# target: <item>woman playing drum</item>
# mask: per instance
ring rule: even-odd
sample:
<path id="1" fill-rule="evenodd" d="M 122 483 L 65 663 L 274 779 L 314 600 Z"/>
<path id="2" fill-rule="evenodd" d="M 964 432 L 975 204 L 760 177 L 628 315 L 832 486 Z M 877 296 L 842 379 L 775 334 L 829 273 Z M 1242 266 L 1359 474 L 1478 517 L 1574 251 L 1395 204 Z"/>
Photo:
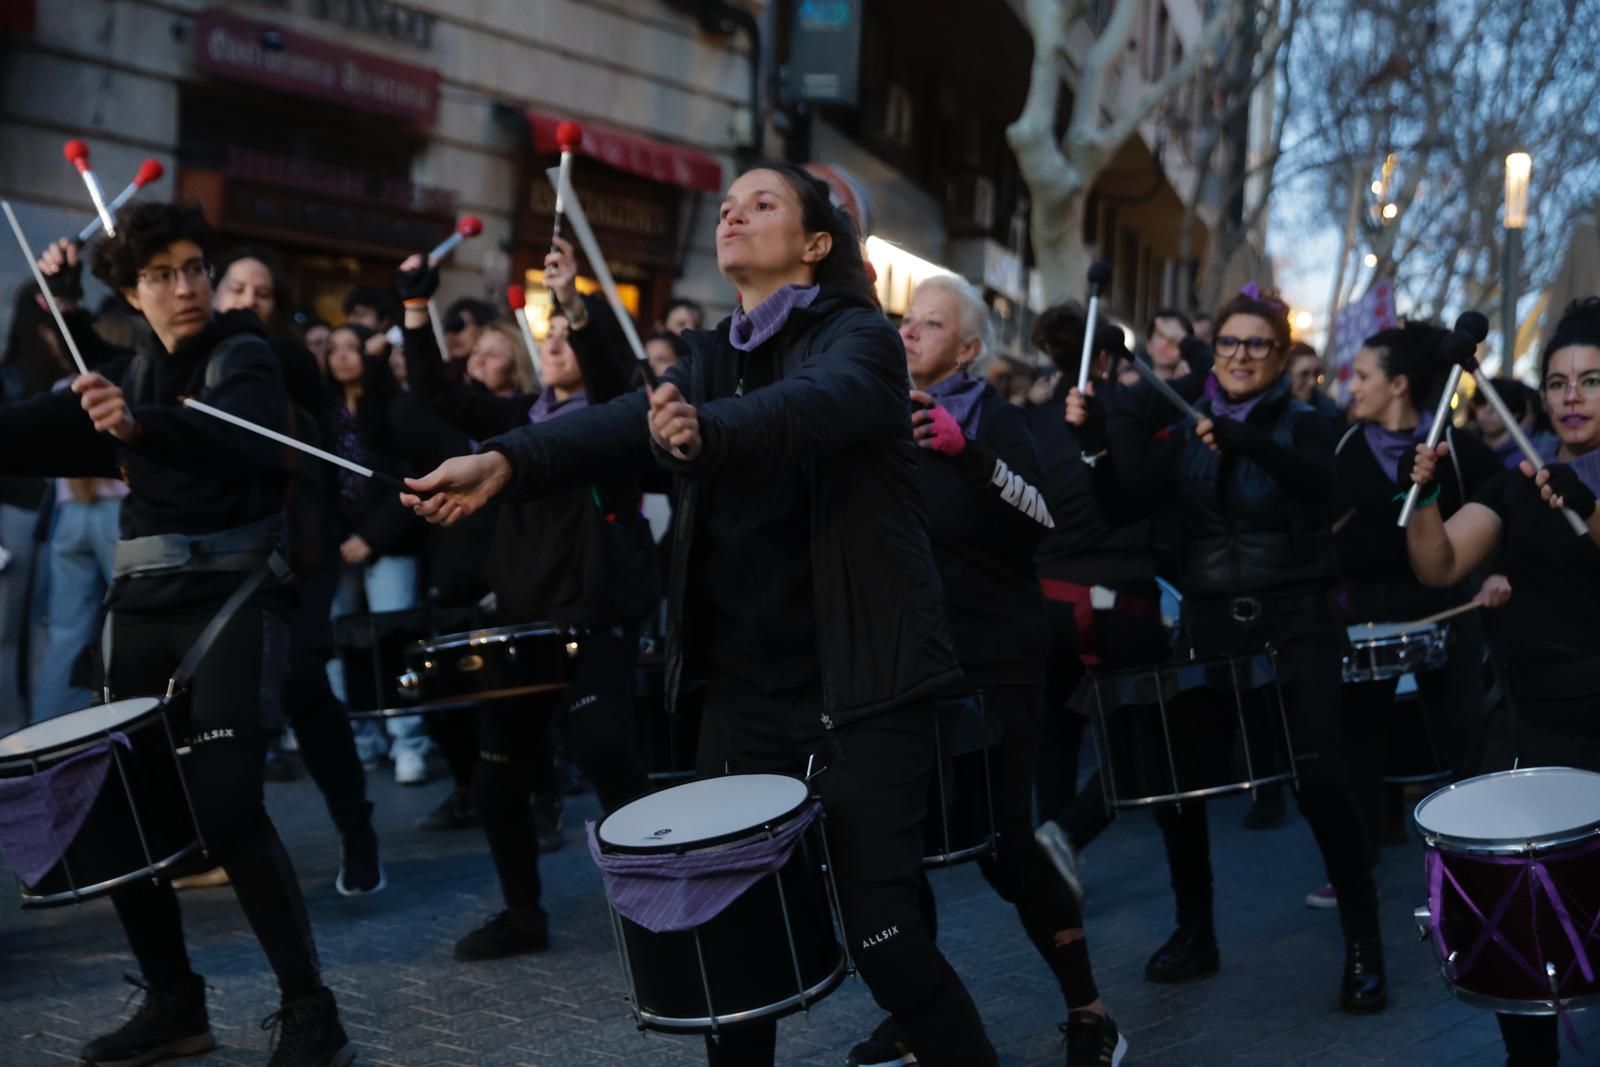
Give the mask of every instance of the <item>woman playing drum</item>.
<path id="1" fill-rule="evenodd" d="M 1299 804 L 1316 838 L 1337 893 L 1347 952 L 1339 1000 L 1347 1012 L 1375 1011 L 1385 1007 L 1387 992 L 1369 847 L 1346 773 L 1338 722 L 1342 635 L 1329 599 L 1336 574 L 1328 512 L 1334 470 L 1333 435 L 1325 417 L 1290 396 L 1285 367 L 1290 336 L 1285 305 L 1261 295 L 1252 285 L 1218 311 L 1214 348 L 1217 366 L 1197 425 L 1183 425 L 1153 443 L 1115 412 L 1109 422 L 1112 453 L 1129 484 L 1155 500 L 1176 492 L 1182 525 L 1185 558 L 1178 584 L 1183 594 L 1186 645 L 1200 654 L 1254 655 L 1270 644 L 1285 678 L 1294 748 L 1318 755 L 1299 767 Z M 1147 963 L 1147 979 L 1176 982 L 1216 972 L 1220 964 L 1212 920 L 1210 853 L 1204 802 L 1157 808 L 1178 899 L 1178 929 Z M 1090 407 L 1076 394 L 1069 397 L 1068 421 L 1089 428 Z M 1115 487 L 1113 477 L 1096 480 L 1097 491 Z"/>
<path id="2" fill-rule="evenodd" d="M 1368 337 L 1354 359 L 1349 384 L 1351 426 L 1338 445 L 1332 513 L 1337 517 L 1334 539 L 1342 576 L 1341 597 L 1350 623 L 1396 623 L 1423 618 L 1469 598 L 1467 589 L 1433 590 L 1418 583 L 1405 558 L 1403 530 L 1395 523 L 1402 504 L 1395 491 L 1397 470 L 1432 427 L 1433 409 L 1445 368 L 1439 365 L 1439 349 L 1447 331 L 1438 325 L 1417 322 Z M 1427 736 L 1444 769 L 1467 768 L 1466 741 L 1480 731 L 1477 719 L 1485 702 L 1482 681 L 1483 640 L 1474 616 L 1453 620 L 1446 634 L 1447 666 L 1418 675 L 1417 684 L 1427 724 Z M 1348 751 L 1375 859 L 1382 828 L 1382 777 L 1398 678 L 1346 683 L 1344 694 L 1345 727 L 1350 731 Z M 1452 447 L 1452 460 L 1440 482 L 1439 512 L 1447 518 L 1502 468 L 1487 448 L 1472 435 L 1445 429 L 1445 438 Z M 1333 906 L 1332 886 L 1314 892 L 1307 903 Z"/>
<path id="3" fill-rule="evenodd" d="M 984 1067 L 997 1061 L 971 998 L 925 928 L 918 901 L 926 802 L 933 761 L 932 697 L 959 677 L 915 481 L 917 455 L 907 414 L 905 360 L 900 340 L 873 303 L 852 224 L 829 202 L 828 186 L 796 167 L 775 163 L 751 169 L 734 182 L 721 206 L 716 245 L 720 269 L 741 292 L 741 307 L 714 331 L 685 333 L 694 354 L 670 370 L 650 396 L 636 392 L 557 420 L 515 431 L 411 484 L 433 496 L 408 501 L 432 521 L 454 522 L 502 493 L 521 499 L 654 462 L 678 475 L 670 598 L 667 678 L 671 700 L 687 668 L 706 677 L 700 771 L 816 773 L 850 948 L 876 1000 L 901 1025 L 919 1061 L 932 1067 Z M 725 1029 L 708 1053 L 719 1063 L 753 1067 L 774 1063 L 776 1027 L 770 1022 Z"/>
<path id="4" fill-rule="evenodd" d="M 1600 771 L 1600 630 L 1592 621 L 1600 596 L 1600 519 L 1595 497 L 1600 488 L 1600 297 L 1571 305 L 1545 348 L 1541 365 L 1544 397 L 1561 440 L 1555 463 L 1536 473 L 1528 462 L 1492 480 L 1447 521 L 1433 506 L 1418 508 L 1406 532 L 1410 559 L 1419 580 L 1432 587 L 1450 587 L 1493 558 L 1504 571 L 1514 591 L 1507 608 L 1511 647 L 1508 668 L 1516 717 L 1491 732 L 1483 771 L 1549 765 Z M 1512 1067 L 1543 1067 L 1558 1060 L 1557 1020 L 1552 1016 L 1502 1016 L 1500 1023 Z M 1433 503 L 1439 482 L 1447 481 L 1449 446 L 1441 443 L 1434 454 L 1418 445 L 1410 481 L 1422 486 L 1422 503 Z M 1576 536 L 1559 510 L 1564 507 L 1586 521 L 1588 536 Z"/>

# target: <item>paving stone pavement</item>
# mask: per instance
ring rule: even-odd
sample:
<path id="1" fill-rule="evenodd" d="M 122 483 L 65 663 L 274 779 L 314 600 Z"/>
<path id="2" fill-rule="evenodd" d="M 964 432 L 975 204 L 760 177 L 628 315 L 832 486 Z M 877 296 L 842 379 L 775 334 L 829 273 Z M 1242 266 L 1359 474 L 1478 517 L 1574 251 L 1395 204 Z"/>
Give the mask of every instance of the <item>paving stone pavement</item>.
<path id="1" fill-rule="evenodd" d="M 407 789 L 373 777 L 390 888 L 372 899 L 343 900 L 331 888 L 338 862 L 338 843 L 310 782 L 268 785 L 268 802 L 304 884 L 327 975 L 363 1063 L 375 1067 L 668 1067 L 703 1063 L 698 1039 L 639 1033 L 630 1022 L 597 873 L 580 841 L 579 820 L 596 812 L 592 795 L 569 801 L 567 846 L 542 863 L 555 944 L 545 955 L 467 966 L 451 960 L 451 943 L 496 909 L 499 894 L 478 833 L 422 834 L 411 827 L 447 791 L 443 783 Z M 1389 1011 L 1368 1019 L 1342 1015 L 1335 1004 L 1342 949 L 1335 913 L 1306 909 L 1303 895 L 1324 879 L 1304 820 L 1264 833 L 1238 829 L 1246 802 L 1238 797 L 1212 805 L 1212 830 L 1223 971 L 1213 980 L 1163 988 L 1142 981 L 1143 960 L 1168 935 L 1171 904 L 1157 832 L 1147 816 L 1124 817 L 1088 850 L 1085 863 L 1090 943 L 1102 991 L 1130 1042 L 1130 1067 L 1353 1067 L 1364 1064 L 1489 1067 L 1503 1063 L 1493 1019 L 1452 999 L 1411 927 L 1410 910 L 1423 894 L 1418 845 L 1389 848 L 1380 871 L 1392 991 Z M 47 1067 L 73 1061 L 82 1042 L 115 1024 L 131 991 L 120 979 L 133 965 L 107 901 L 41 912 L 0 909 L 0 1067 Z M 943 947 L 977 999 L 1005 1067 L 1061 1065 L 1059 992 L 1010 913 L 970 866 L 935 874 Z M 186 892 L 183 901 L 194 965 L 207 979 L 218 1050 L 184 1063 L 215 1067 L 265 1064 L 267 1038 L 257 1023 L 276 1007 L 275 984 L 229 890 Z M 809 1014 L 781 1024 L 780 1064 L 839 1067 L 849 1046 L 875 1024 L 879 1015 L 861 983 L 850 980 Z M 1600 1063 L 1600 1011 L 1573 1017 L 1588 1055 L 1566 1048 L 1562 1064 Z"/>

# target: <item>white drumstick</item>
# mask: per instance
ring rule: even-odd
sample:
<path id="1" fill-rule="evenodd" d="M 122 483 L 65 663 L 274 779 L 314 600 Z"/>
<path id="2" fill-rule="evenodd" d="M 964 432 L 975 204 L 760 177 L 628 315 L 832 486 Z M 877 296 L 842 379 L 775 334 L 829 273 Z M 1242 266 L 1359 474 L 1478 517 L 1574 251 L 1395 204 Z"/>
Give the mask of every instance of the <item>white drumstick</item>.
<path id="1" fill-rule="evenodd" d="M 144 186 L 162 178 L 165 169 L 159 161 L 153 158 L 147 158 L 141 165 L 133 180 L 107 205 L 110 214 L 113 218 L 116 212 L 139 192 Z M 85 225 L 78 235 L 79 243 L 87 243 L 103 226 L 101 217 L 97 214 L 95 218 Z"/>
<path id="2" fill-rule="evenodd" d="M 20 227 L 9 201 L 0 200 L 0 204 L 26 260 L 71 355 L 80 373 L 86 375 L 90 372 L 65 321 L 55 298 Z"/>
<path id="3" fill-rule="evenodd" d="M 114 237 L 116 233 L 113 219 L 105 201 L 97 178 L 90 166 L 88 145 L 83 141 L 75 138 L 67 142 L 63 150 L 66 157 L 80 173 L 101 221 L 107 236 Z"/>
<path id="4" fill-rule="evenodd" d="M 1477 381 L 1478 388 L 1494 408 L 1502 423 L 1524 456 L 1537 472 L 1548 465 L 1527 436 L 1514 415 L 1498 393 L 1489 377 L 1482 374 Z M 1563 513 L 1575 534 L 1582 536 L 1588 533 L 1587 524 L 1571 509 L 1563 509 Z"/>
<path id="5" fill-rule="evenodd" d="M 336 465 L 360 475 L 398 488 L 402 492 L 414 492 L 396 479 L 305 443 L 294 438 L 262 426 L 243 418 L 188 397 L 183 397 L 180 402 L 185 406 L 250 432 L 274 441 L 329 463 Z"/>
<path id="6" fill-rule="evenodd" d="M 566 215 L 635 356 L 642 368 L 646 380 L 653 389 L 657 382 L 630 314 L 623 302 L 575 191 L 571 187 L 570 178 L 557 167 L 546 169 L 547 176 L 562 200 Z"/>

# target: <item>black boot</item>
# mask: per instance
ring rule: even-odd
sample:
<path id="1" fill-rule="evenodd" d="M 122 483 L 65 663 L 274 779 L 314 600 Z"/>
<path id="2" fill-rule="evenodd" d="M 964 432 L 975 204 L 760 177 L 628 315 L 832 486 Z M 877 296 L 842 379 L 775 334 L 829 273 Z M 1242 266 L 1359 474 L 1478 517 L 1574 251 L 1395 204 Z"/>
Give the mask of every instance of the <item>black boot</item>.
<path id="1" fill-rule="evenodd" d="M 267 1067 L 346 1067 L 355 1060 L 355 1051 L 339 1021 L 336 1005 L 331 991 L 324 988 L 311 995 L 284 1004 L 280 1010 L 267 1018 L 261 1025 L 263 1030 L 274 1030 L 274 1049 Z"/>
<path id="2" fill-rule="evenodd" d="M 890 1016 L 878 1025 L 870 1037 L 852 1047 L 848 1052 L 846 1062 L 847 1067 L 898 1067 L 903 1064 L 913 1064 L 917 1062 L 901 1029 Z"/>
<path id="3" fill-rule="evenodd" d="M 1145 977 L 1147 981 L 1162 983 L 1178 983 L 1215 974 L 1220 968 L 1220 955 L 1213 930 L 1210 926 L 1180 925 L 1168 941 L 1155 952 L 1147 963 Z"/>
<path id="4" fill-rule="evenodd" d="M 490 918 L 479 929 L 458 940 L 453 954 L 458 961 L 473 962 L 498 959 L 545 950 L 549 947 L 548 917 L 540 908 L 529 912 L 507 910 Z"/>
<path id="5" fill-rule="evenodd" d="M 366 825 L 351 832 L 343 840 L 341 868 L 334 885 L 339 894 L 347 897 L 371 894 L 383 890 L 387 885 L 380 859 L 377 835 L 369 820 Z"/>
<path id="6" fill-rule="evenodd" d="M 1387 1004 L 1387 984 L 1382 944 L 1378 935 L 1350 939 L 1347 943 L 1345 967 L 1340 992 L 1340 1002 L 1343 1010 L 1352 1013 L 1371 1013 L 1383 1010 Z"/>
<path id="7" fill-rule="evenodd" d="M 133 1017 L 113 1033 L 94 1039 L 80 1053 L 80 1063 L 86 1067 L 141 1067 L 171 1058 L 201 1054 L 214 1048 L 215 1041 L 209 1027 L 205 1001 L 204 981 L 200 976 L 192 974 L 177 985 L 161 989 L 153 988 L 130 976 L 125 980 L 145 991 L 144 1002 Z"/>

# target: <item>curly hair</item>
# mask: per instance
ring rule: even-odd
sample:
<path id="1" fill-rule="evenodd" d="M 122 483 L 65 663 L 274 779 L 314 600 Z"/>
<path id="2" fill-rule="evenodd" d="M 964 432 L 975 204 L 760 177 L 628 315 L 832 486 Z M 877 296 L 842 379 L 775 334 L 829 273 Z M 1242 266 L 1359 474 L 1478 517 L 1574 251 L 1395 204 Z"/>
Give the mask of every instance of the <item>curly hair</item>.
<path id="1" fill-rule="evenodd" d="M 198 206 L 192 203 L 166 203 L 133 201 L 119 209 L 116 220 L 116 236 L 100 238 L 90 250 L 88 262 L 93 275 L 118 293 L 137 287 L 138 274 L 157 255 L 179 241 L 188 240 L 197 245 L 208 264 L 215 256 L 216 234 Z"/>
<path id="2" fill-rule="evenodd" d="M 1575 300 L 1566 308 L 1542 354 L 1541 365 L 1541 377 L 1547 373 L 1550 360 L 1554 353 L 1564 347 L 1576 345 L 1600 347 L 1600 296 L 1592 296 Z"/>

